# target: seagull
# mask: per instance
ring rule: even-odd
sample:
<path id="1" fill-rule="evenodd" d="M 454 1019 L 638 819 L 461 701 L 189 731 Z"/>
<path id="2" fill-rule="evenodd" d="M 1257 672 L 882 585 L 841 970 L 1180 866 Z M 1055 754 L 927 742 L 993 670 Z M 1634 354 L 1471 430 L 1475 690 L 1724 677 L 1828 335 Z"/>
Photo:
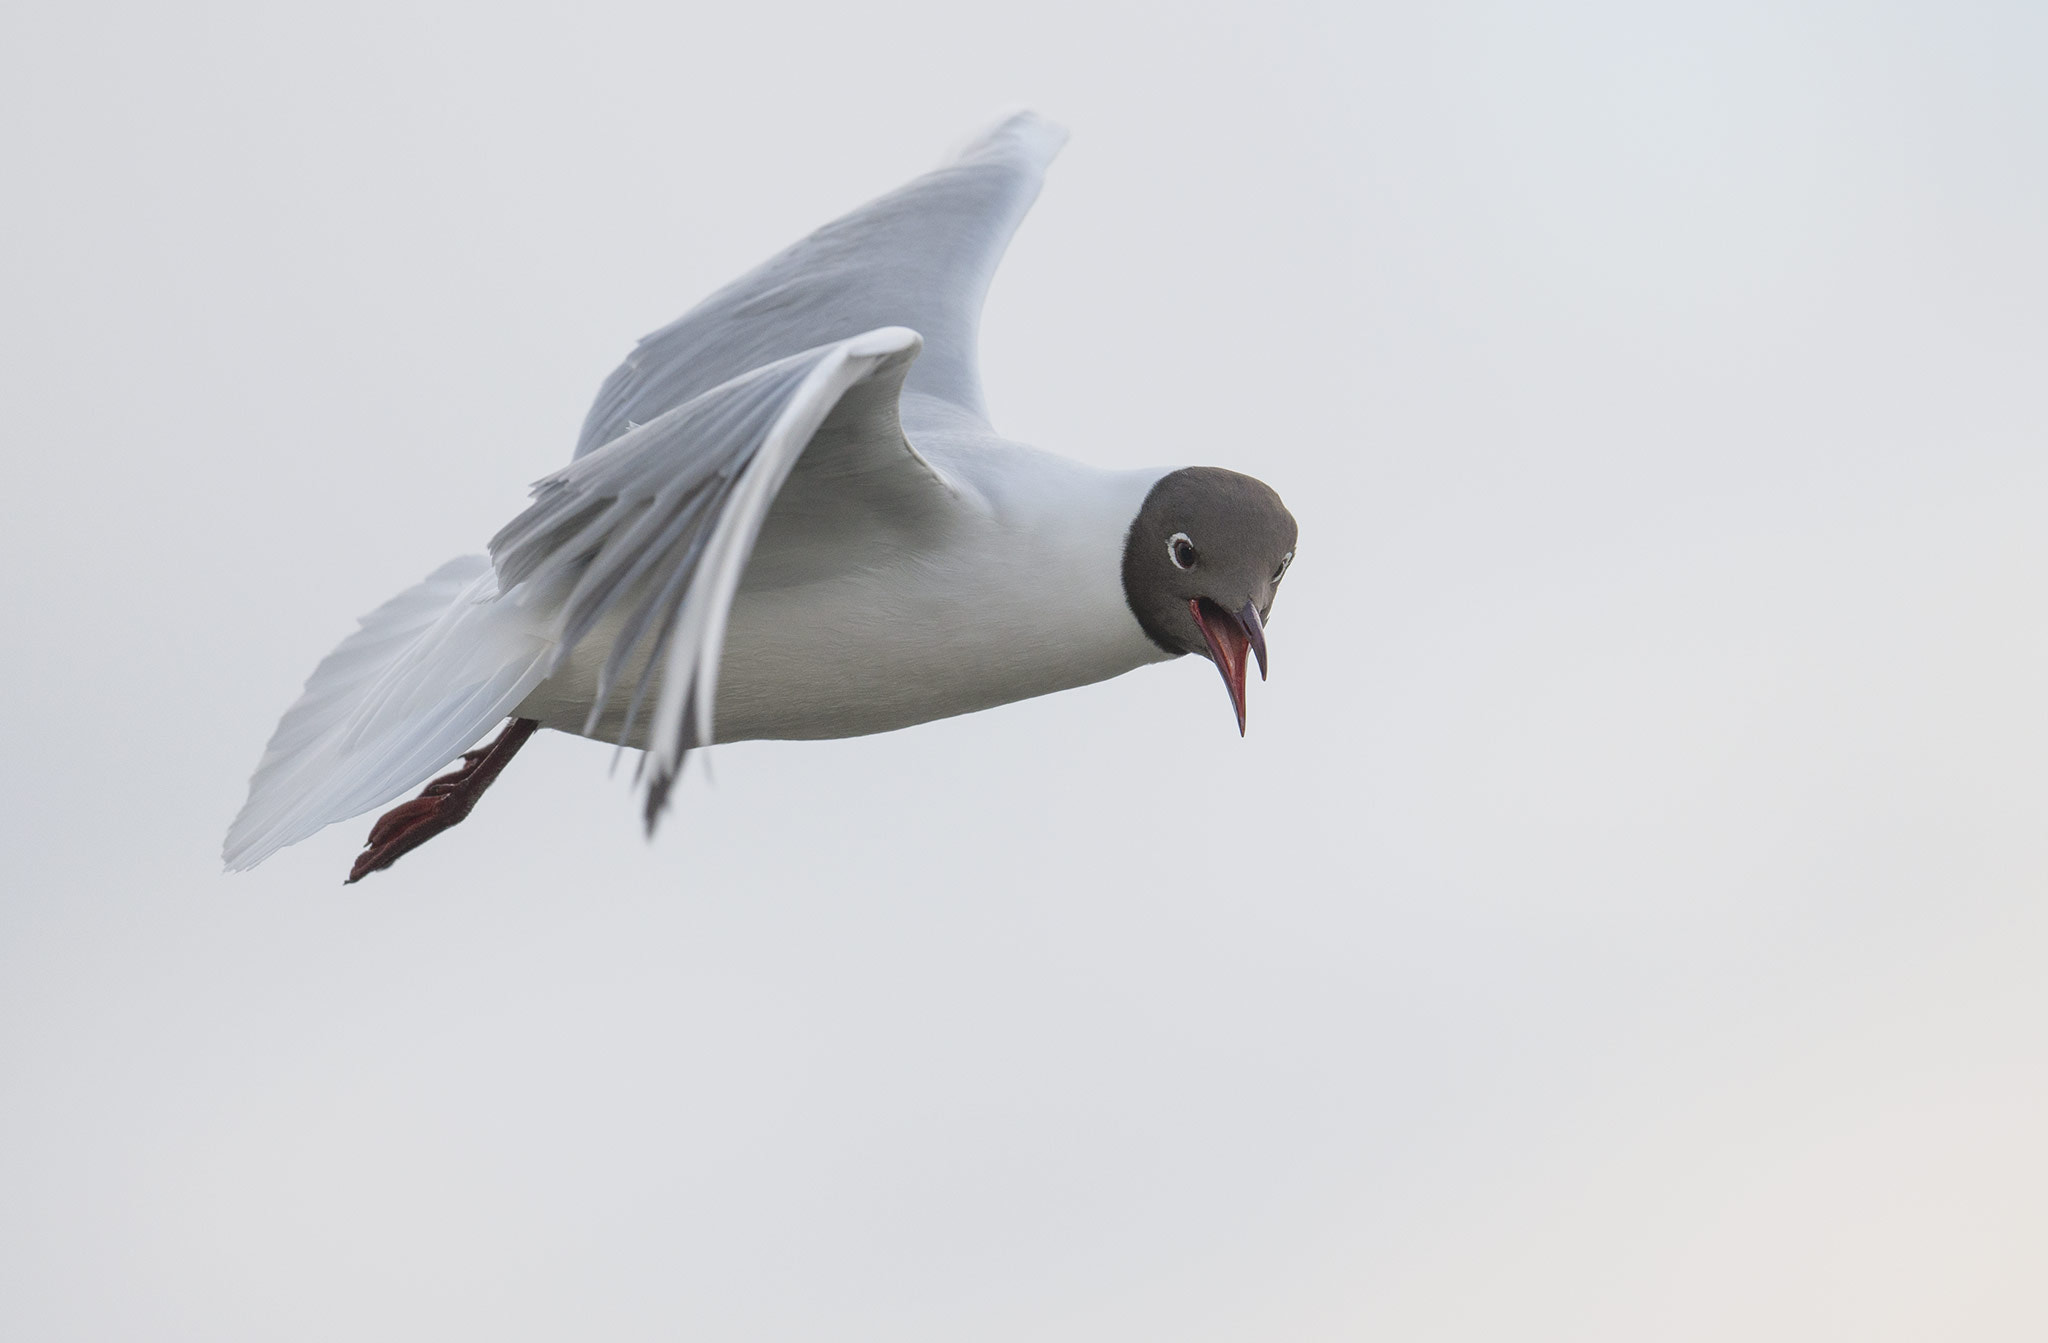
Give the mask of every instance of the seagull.
<path id="1" fill-rule="evenodd" d="M 643 340 L 601 387 L 568 465 L 534 485 L 530 505 L 488 541 L 488 554 L 457 557 L 371 613 L 316 669 L 268 742 L 222 850 L 230 872 L 427 784 L 376 821 L 346 880 L 354 883 L 462 821 L 531 735 L 543 727 L 637 748 L 650 836 L 689 750 L 748 739 L 829 739 L 884 732 L 1095 682 L 1192 653 L 1219 669 L 1243 735 L 1248 661 L 1267 671 L 1266 621 L 1296 548 L 1297 524 L 1270 486 L 1216 466 L 1107 471 L 1002 438 L 989 424 L 975 356 L 979 315 L 992 274 L 1066 133 L 1028 110 L 999 120 L 937 169 L 819 229 Z"/>

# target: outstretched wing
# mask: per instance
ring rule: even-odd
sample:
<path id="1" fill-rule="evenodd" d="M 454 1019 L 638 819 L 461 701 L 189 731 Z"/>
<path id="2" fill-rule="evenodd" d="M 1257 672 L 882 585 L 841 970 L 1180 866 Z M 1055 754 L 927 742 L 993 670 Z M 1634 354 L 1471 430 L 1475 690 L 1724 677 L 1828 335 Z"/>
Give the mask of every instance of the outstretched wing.
<path id="1" fill-rule="evenodd" d="M 747 371 L 616 437 L 534 486 L 534 502 L 489 544 L 503 591 L 527 582 L 540 590 L 566 589 L 556 629 L 556 669 L 600 622 L 615 632 L 585 730 L 593 730 L 622 673 L 640 667 L 621 742 L 625 745 L 647 691 L 659 685 L 649 734 L 647 821 L 652 829 L 687 748 L 712 740 L 712 716 L 727 616 L 760 529 L 780 489 L 797 468 L 826 475 L 849 504 L 884 492 L 895 505 L 942 511 L 953 503 L 953 488 L 906 442 L 898 415 L 898 397 L 922 345 L 917 332 L 888 326 L 799 353 Z"/>
<path id="2" fill-rule="evenodd" d="M 924 337 L 925 352 L 910 373 L 906 390 L 935 397 L 987 423 L 976 358 L 977 325 L 987 287 L 1011 236 L 1038 193 L 1045 168 L 1066 139 L 1064 130 L 1030 112 L 1019 112 L 994 125 L 943 166 L 819 229 L 643 341 L 602 386 L 583 427 L 575 454 L 579 457 L 740 374 L 809 349 L 887 325 L 913 328 Z"/>

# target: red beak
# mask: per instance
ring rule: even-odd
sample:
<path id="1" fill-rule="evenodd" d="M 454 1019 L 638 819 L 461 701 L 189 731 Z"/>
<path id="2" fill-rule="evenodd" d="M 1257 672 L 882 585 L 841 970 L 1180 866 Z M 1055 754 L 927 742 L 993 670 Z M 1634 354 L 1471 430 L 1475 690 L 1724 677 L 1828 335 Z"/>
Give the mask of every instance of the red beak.
<path id="1" fill-rule="evenodd" d="M 1262 622 L 1255 604 L 1248 602 L 1235 616 L 1205 599 L 1196 599 L 1189 602 L 1191 611 L 1226 685 L 1242 736 L 1245 731 L 1248 654 L 1256 656 L 1263 680 L 1267 671 L 1267 658 Z"/>

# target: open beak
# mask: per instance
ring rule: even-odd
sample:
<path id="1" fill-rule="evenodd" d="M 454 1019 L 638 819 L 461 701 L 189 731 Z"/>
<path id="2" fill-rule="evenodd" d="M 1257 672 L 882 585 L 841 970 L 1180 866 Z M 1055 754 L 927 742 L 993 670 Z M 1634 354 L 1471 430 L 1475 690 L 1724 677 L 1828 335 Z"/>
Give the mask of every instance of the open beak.
<path id="1" fill-rule="evenodd" d="M 1263 681 L 1267 673 L 1267 653 L 1262 622 L 1255 604 L 1249 601 L 1234 615 L 1204 599 L 1190 600 L 1190 609 L 1224 681 L 1235 711 L 1241 735 L 1245 732 L 1248 655 L 1256 657 Z"/>

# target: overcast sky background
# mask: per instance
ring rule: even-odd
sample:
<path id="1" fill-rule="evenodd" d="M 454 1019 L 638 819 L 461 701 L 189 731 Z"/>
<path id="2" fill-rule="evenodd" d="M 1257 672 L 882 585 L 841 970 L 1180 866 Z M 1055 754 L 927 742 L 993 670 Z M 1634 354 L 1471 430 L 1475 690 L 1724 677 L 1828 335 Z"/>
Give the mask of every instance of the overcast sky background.
<path id="1" fill-rule="evenodd" d="M 1117 5 L 384 7 L 10 5 L 0 19 L 0 379 L 4 746 L 0 761 L 0 1332 L 17 1339 L 1402 1340 L 2037 1339 L 2048 1335 L 2048 531 L 2048 9 L 2036 4 Z M 354 617 L 490 535 L 569 452 L 589 398 L 632 341 L 801 233 L 907 178 L 1011 105 L 1033 105 L 1074 131 L 990 296 L 982 362 L 1000 428 L 1098 464 L 1222 463 L 1273 482 L 1303 528 L 1242 742 L 1212 668 L 1190 659 L 1080 691 L 876 739 L 720 748 L 652 846 L 604 746 L 544 734 L 460 829 L 357 888 L 339 886 L 367 818 L 224 878 L 217 846 L 277 715 Z"/>

